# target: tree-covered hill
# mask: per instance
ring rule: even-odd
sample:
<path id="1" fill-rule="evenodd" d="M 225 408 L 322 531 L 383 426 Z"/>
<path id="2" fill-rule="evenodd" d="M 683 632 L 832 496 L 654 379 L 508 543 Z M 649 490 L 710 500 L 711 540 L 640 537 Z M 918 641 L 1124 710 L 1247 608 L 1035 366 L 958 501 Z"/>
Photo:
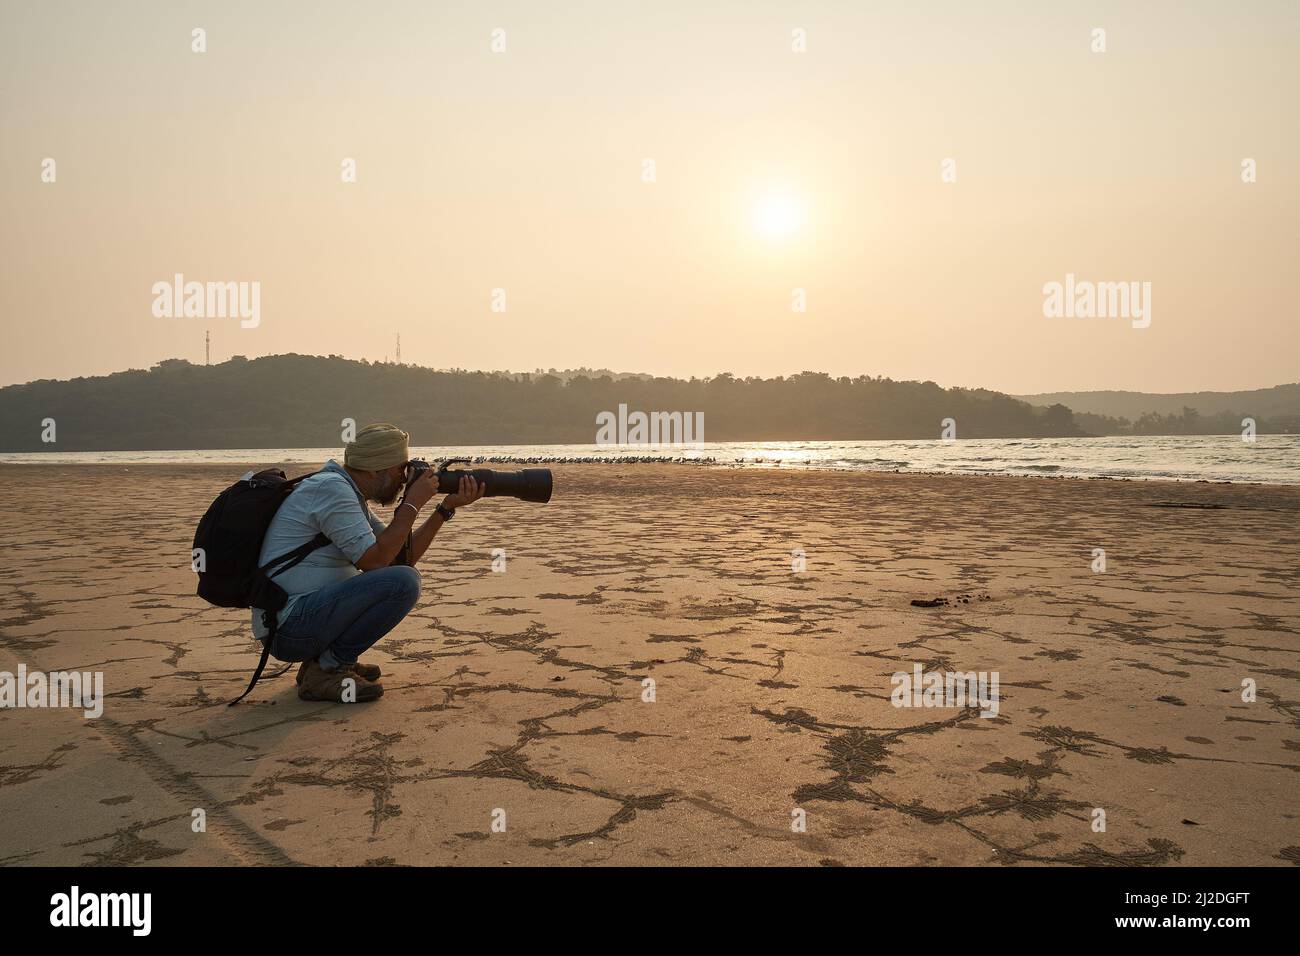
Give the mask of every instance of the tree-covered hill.
<path id="1" fill-rule="evenodd" d="M 0 389 L 0 452 L 220 448 L 330 447 L 338 444 L 342 420 L 398 422 L 421 445 L 560 443 L 590 444 L 596 440 L 596 415 L 625 405 L 634 412 L 704 412 L 706 441 L 939 438 L 943 419 L 955 419 L 958 438 L 1071 436 L 1083 434 L 1069 409 L 1060 405 L 1042 408 L 987 389 L 944 389 L 932 382 L 896 381 L 878 377 L 835 378 L 811 371 L 784 378 L 737 378 L 725 373 L 706 379 L 598 376 L 439 371 L 413 366 L 289 354 L 249 360 L 239 357 L 209 367 L 171 359 L 151 368 L 67 381 L 39 381 Z M 41 439 L 45 419 L 54 419 L 57 441 L 52 446 Z"/>

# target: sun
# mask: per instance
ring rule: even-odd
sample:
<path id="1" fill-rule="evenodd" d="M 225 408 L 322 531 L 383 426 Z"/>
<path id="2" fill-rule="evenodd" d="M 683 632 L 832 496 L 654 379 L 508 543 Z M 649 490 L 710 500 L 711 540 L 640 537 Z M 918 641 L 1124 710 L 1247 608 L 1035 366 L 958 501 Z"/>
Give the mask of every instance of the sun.
<path id="1" fill-rule="evenodd" d="M 754 204 L 752 214 L 753 227 L 757 233 L 770 240 L 779 240 L 787 238 L 798 232 L 804 224 L 804 208 L 799 200 L 789 194 L 771 194 L 760 198 Z"/>

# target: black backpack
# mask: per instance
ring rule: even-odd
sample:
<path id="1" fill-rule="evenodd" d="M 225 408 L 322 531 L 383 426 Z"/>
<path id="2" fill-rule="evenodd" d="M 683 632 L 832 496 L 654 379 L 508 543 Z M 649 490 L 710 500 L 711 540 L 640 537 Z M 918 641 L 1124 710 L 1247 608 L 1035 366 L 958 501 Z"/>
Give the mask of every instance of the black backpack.
<path id="1" fill-rule="evenodd" d="M 281 470 L 267 469 L 242 479 L 219 494 L 200 521 L 194 537 L 195 564 L 199 568 L 197 594 L 212 605 L 229 608 L 260 608 L 264 610 L 263 622 L 270 632 L 265 640 L 261 658 L 246 690 L 228 706 L 233 706 L 250 693 L 260 678 L 266 665 L 277 629 L 277 613 L 287 604 L 288 594 L 271 579 L 300 562 L 314 551 L 330 543 L 330 539 L 322 533 L 303 545 L 260 566 L 258 561 L 266 532 L 277 510 L 293 489 L 310 474 L 288 480 Z M 273 676 L 281 676 L 287 667 Z"/>

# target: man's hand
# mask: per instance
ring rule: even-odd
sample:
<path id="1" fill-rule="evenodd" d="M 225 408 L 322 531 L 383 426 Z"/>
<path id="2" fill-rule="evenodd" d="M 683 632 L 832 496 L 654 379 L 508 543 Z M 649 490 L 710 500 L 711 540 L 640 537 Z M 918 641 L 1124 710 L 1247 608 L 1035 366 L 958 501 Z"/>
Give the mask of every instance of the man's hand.
<path id="1" fill-rule="evenodd" d="M 404 499 L 419 510 L 437 493 L 438 476 L 434 469 L 426 469 L 421 475 L 408 484 Z"/>
<path id="2" fill-rule="evenodd" d="M 441 504 L 448 509 L 455 509 L 465 507 L 480 499 L 486 493 L 487 487 L 486 482 L 479 486 L 474 476 L 466 474 L 460 478 L 458 493 L 448 495 Z"/>

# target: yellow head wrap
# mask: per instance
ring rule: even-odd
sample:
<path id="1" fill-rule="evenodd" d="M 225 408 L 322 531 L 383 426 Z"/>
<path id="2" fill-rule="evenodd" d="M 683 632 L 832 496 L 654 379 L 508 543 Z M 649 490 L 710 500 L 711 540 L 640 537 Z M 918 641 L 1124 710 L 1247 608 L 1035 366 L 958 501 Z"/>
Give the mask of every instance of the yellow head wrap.
<path id="1" fill-rule="evenodd" d="M 344 465 L 360 470 L 377 471 L 404 464 L 409 460 L 409 434 L 389 423 L 376 423 L 365 426 L 357 435 L 355 441 L 346 445 L 344 452 Z"/>

